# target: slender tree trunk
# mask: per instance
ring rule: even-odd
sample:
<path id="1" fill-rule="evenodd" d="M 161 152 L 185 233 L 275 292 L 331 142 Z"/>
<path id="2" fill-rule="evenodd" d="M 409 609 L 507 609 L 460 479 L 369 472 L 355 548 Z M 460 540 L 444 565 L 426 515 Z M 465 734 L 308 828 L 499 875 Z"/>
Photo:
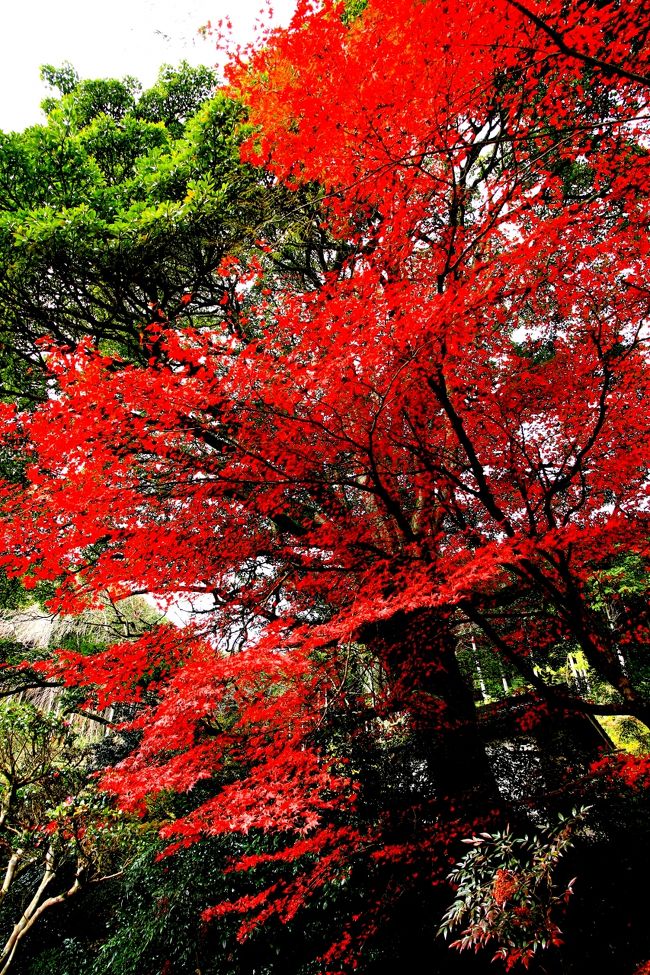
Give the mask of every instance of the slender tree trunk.
<path id="1" fill-rule="evenodd" d="M 51 846 L 46 853 L 44 872 L 39 885 L 35 893 L 20 919 L 16 923 L 0 955 L 0 975 L 7 975 L 13 963 L 17 949 L 21 941 L 38 920 L 46 911 L 72 897 L 81 889 L 82 864 L 78 864 L 74 880 L 68 889 L 57 895 L 43 899 L 44 894 L 57 873 L 53 848 Z"/>
<path id="2" fill-rule="evenodd" d="M 2 903 L 11 886 L 20 862 L 23 858 L 24 850 L 21 847 L 13 852 L 8 862 L 2 886 L 0 889 L 0 903 Z"/>

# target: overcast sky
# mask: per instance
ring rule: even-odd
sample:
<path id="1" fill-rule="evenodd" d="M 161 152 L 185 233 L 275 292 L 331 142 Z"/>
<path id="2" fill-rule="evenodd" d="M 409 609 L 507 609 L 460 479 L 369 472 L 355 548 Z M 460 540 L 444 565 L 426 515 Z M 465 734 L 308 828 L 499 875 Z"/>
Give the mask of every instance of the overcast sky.
<path id="1" fill-rule="evenodd" d="M 21 129 L 43 119 L 38 105 L 48 92 L 39 80 L 39 66 L 45 63 L 59 65 L 66 61 L 72 63 L 82 77 L 119 77 L 130 73 L 147 85 L 153 82 L 161 63 L 177 63 L 184 58 L 193 63 L 215 64 L 215 41 L 198 36 L 197 30 L 209 20 L 214 24 L 221 18 L 230 16 L 237 39 L 244 41 L 251 37 L 263 0 L 105 0 L 101 4 L 95 0 L 0 0 L 0 130 Z M 276 21 L 286 22 L 293 7 L 293 0 L 273 0 Z"/>

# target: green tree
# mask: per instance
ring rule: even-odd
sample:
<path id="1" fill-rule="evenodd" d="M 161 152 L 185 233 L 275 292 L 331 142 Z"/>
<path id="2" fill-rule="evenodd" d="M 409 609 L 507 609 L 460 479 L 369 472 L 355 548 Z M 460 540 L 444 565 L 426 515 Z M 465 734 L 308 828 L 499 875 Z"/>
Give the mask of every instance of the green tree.
<path id="1" fill-rule="evenodd" d="M 218 269 L 225 255 L 244 254 L 264 226 L 273 222 L 279 206 L 269 178 L 238 160 L 243 108 L 222 94 L 210 95 L 217 78 L 206 68 L 194 68 L 184 63 L 177 69 L 163 67 L 157 84 L 142 94 L 133 79 L 80 81 L 70 66 L 44 68 L 44 77 L 61 93 L 44 103 L 48 121 L 19 133 L 0 134 L 0 349 L 3 353 L 0 384 L 4 398 L 23 400 L 41 396 L 45 352 L 38 342 L 44 335 L 71 344 L 86 336 L 135 360 L 151 353 L 142 346 L 145 327 L 160 320 L 206 320 L 222 314 L 233 288 Z"/>

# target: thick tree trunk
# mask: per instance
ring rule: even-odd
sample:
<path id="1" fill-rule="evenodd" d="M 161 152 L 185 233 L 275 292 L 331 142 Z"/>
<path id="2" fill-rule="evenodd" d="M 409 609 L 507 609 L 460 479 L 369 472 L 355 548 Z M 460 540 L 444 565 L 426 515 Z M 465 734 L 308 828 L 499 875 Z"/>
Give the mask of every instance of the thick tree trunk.
<path id="1" fill-rule="evenodd" d="M 483 818 L 502 808 L 503 803 L 478 725 L 473 689 L 462 676 L 456 658 L 454 637 L 447 617 L 431 611 L 419 611 L 411 614 L 400 613 L 369 628 L 364 638 L 374 645 L 388 672 L 391 683 L 392 702 L 396 710 L 408 713 L 415 752 L 426 764 L 426 773 L 437 801 L 470 818 Z"/>

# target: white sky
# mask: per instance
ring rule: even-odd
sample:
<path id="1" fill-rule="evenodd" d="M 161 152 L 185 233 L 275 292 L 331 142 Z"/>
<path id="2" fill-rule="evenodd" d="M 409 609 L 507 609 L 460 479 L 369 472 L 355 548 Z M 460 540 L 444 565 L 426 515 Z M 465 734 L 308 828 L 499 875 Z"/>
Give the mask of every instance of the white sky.
<path id="1" fill-rule="evenodd" d="M 108 0 L 100 3 L 95 0 L 0 0 L 0 129 L 7 131 L 20 129 L 44 120 L 38 106 L 48 92 L 39 79 L 39 66 L 45 63 L 59 65 L 68 60 L 83 78 L 135 76 L 147 86 L 155 80 L 159 66 L 164 63 L 176 64 L 184 58 L 195 64 L 214 64 L 217 59 L 214 40 L 201 38 L 196 31 L 209 20 L 213 25 L 229 15 L 238 41 L 251 39 L 263 0 Z M 274 0 L 275 22 L 286 22 L 294 5 L 294 0 Z"/>

